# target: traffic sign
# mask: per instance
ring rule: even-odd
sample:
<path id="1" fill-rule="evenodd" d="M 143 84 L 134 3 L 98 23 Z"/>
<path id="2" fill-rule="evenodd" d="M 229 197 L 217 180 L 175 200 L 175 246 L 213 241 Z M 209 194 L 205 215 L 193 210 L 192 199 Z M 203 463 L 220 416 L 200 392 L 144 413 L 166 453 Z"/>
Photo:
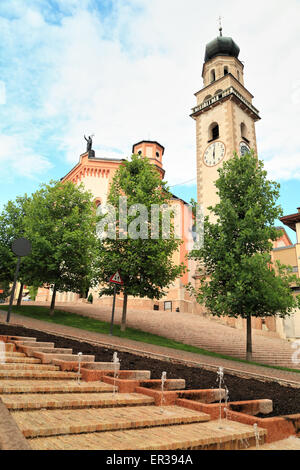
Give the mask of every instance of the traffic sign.
<path id="1" fill-rule="evenodd" d="M 26 256 L 30 254 L 32 249 L 31 244 L 31 243 L 28 239 L 24 238 L 21 238 L 14 240 L 12 244 L 12 250 L 16 256 L 22 257 Z"/>
<path id="2" fill-rule="evenodd" d="M 119 271 L 118 271 L 113 275 L 112 275 L 109 281 L 109 282 L 121 285 L 123 284 L 123 281 L 120 275 Z"/>

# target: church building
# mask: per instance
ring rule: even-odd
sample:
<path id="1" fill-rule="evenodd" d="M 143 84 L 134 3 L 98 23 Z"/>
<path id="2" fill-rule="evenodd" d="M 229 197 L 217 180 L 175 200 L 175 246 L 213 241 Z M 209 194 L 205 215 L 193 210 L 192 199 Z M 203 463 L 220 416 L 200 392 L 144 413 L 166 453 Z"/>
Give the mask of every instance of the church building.
<path id="1" fill-rule="evenodd" d="M 196 121 L 197 175 L 197 201 L 203 208 L 204 216 L 209 215 L 206 207 L 213 206 L 218 202 L 216 193 L 215 182 L 218 178 L 218 168 L 236 152 L 242 154 L 252 149 L 257 156 L 257 149 L 255 127 L 255 122 L 260 119 L 259 112 L 252 104 L 253 95 L 247 90 L 244 84 L 244 64 L 238 59 L 240 50 L 237 44 L 229 37 L 224 37 L 220 27 L 220 35 L 212 41 L 207 44 L 202 72 L 203 82 L 203 88 L 195 94 L 198 103 L 192 110 L 191 117 Z"/>
<path id="2" fill-rule="evenodd" d="M 251 150 L 257 155 L 255 123 L 260 120 L 259 112 L 252 103 L 254 95 L 245 87 L 244 65 L 239 58 L 240 49 L 232 38 L 223 36 L 221 26 L 218 36 L 206 45 L 204 60 L 202 71 L 203 87 L 195 93 L 196 103 L 190 115 L 195 121 L 196 127 L 197 193 L 197 201 L 206 216 L 207 214 L 213 222 L 213 215 L 209 213 L 207 207 L 215 205 L 218 201 L 215 185 L 218 175 L 218 168 L 236 152 L 241 155 Z M 184 286 L 190 281 L 194 286 L 197 281 L 197 271 L 195 262 L 186 260 L 186 255 L 191 248 L 183 230 L 183 242 L 174 259 L 178 262 L 185 261 L 189 270 L 172 285 L 163 299 L 156 301 L 150 299 L 128 298 L 128 308 L 167 310 L 203 314 L 208 314 L 203 306 L 198 305 L 194 299 L 189 296 Z M 79 162 L 61 181 L 71 180 L 75 184 L 83 182 L 84 186 L 93 193 L 96 206 L 106 203 L 112 177 L 125 159 L 106 158 L 96 156 L 90 145 L 80 157 Z M 274 262 L 278 259 L 283 263 L 291 265 L 299 278 L 300 242 L 300 213 L 283 217 L 281 221 L 297 232 L 297 242 L 294 246 L 283 227 L 278 228 L 279 238 L 273 245 L 272 258 Z M 253 319 L 253 327 L 284 338 L 300 338 L 300 311 L 293 316 L 286 320 L 277 318 Z M 156 141 L 143 140 L 133 145 L 132 152 L 148 158 L 163 178 L 165 174 L 163 163 L 164 147 Z M 191 225 L 191 211 L 187 211 L 189 204 L 174 195 L 172 203 L 180 204 L 182 224 Z M 85 300 L 73 293 L 57 293 L 57 302 L 76 302 Z M 237 328 L 245 328 L 245 322 L 241 319 L 224 318 L 218 320 Z M 51 289 L 40 289 L 36 300 L 50 301 Z M 95 301 L 108 306 L 112 301 L 111 297 L 98 298 L 96 290 L 93 294 Z M 117 299 L 117 306 L 122 307 L 122 296 Z M 295 296 L 299 293 L 295 288 Z"/>
<path id="3" fill-rule="evenodd" d="M 128 308 L 142 309 L 199 313 L 201 308 L 185 289 L 185 285 L 190 282 L 194 284 L 195 261 L 186 259 L 188 252 L 191 248 L 192 236 L 191 232 L 193 223 L 191 206 L 186 202 L 172 194 L 171 207 L 176 206 L 180 226 L 179 232 L 183 242 L 173 257 L 173 261 L 177 264 L 184 262 L 187 266 L 187 271 L 170 286 L 164 298 L 158 300 L 128 296 Z M 80 156 L 79 163 L 67 174 L 60 181 L 71 181 L 75 184 L 83 183 L 86 190 L 90 190 L 94 197 L 95 206 L 106 205 L 110 186 L 115 173 L 125 159 L 98 157 L 88 144 L 87 151 Z M 164 147 L 155 141 L 144 140 L 132 145 L 132 153 L 146 157 L 155 167 L 163 180 L 165 173 L 163 162 Z M 56 296 L 57 302 L 75 302 L 86 301 L 79 294 L 68 292 L 58 292 Z M 103 296 L 99 299 L 99 289 L 94 289 L 89 291 L 93 296 L 93 302 L 106 306 L 112 306 L 112 296 Z M 36 300 L 49 302 L 52 296 L 52 289 L 44 287 L 39 289 Z M 123 299 L 121 293 L 116 300 L 116 307 L 122 307 Z"/>

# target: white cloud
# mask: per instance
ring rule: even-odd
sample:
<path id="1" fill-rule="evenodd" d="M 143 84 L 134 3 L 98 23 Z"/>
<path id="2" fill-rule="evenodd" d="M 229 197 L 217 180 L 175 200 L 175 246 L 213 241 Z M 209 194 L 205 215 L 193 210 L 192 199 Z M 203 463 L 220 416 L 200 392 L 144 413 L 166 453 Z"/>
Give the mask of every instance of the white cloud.
<path id="1" fill-rule="evenodd" d="M 51 168 L 51 165 L 49 161 L 41 155 L 36 153 L 29 147 L 27 145 L 22 136 L 14 136 L 14 137 L 2 134 L 0 137 L 0 156 L 1 172 L 3 180 L 9 179 L 13 179 L 14 175 L 37 179 L 38 176 Z"/>
<path id="2" fill-rule="evenodd" d="M 167 180 L 172 184 L 192 179 L 196 174 L 195 122 L 188 116 L 196 102 L 193 94 L 202 87 L 201 72 L 206 44 L 218 34 L 218 16 L 223 14 L 223 33 L 233 37 L 240 47 L 240 58 L 245 64 L 245 87 L 255 95 L 253 104 L 261 111 L 262 120 L 256 125 L 259 157 L 265 160 L 270 176 L 279 179 L 300 178 L 300 146 L 298 137 L 300 88 L 299 47 L 300 41 L 298 23 L 300 9 L 298 0 L 291 0 L 283 7 L 280 0 L 252 1 L 246 15 L 242 14 L 240 1 L 232 0 L 225 3 L 218 0 L 210 4 L 197 0 L 113 0 L 110 14 L 94 8 L 108 2 L 61 0 L 56 2 L 59 6 L 59 22 L 53 22 L 54 12 L 50 13 L 49 2 L 30 0 L 25 2 L 12 1 L 15 17 L 1 22 L 5 44 L 14 52 L 23 55 L 13 59 L 19 73 L 7 93 L 9 100 L 18 101 L 20 85 L 24 87 L 22 98 L 27 100 L 19 106 L 15 106 L 19 132 L 24 121 L 24 132 L 28 131 L 28 119 L 23 120 L 22 115 L 28 113 L 28 105 L 32 106 L 30 122 L 37 118 L 40 126 L 39 138 L 44 133 L 56 143 L 57 149 L 70 165 L 77 163 L 79 155 L 85 148 L 84 134 L 95 134 L 94 147 L 98 155 L 106 156 L 115 153 L 117 157 L 130 155 L 132 144 L 142 139 L 158 140 L 165 148 L 164 163 Z M 26 155 L 34 154 L 28 165 L 33 168 L 33 160 L 40 172 L 50 167 L 44 155 L 30 147 L 26 140 Z M 20 137 L 18 148 L 23 144 Z"/>

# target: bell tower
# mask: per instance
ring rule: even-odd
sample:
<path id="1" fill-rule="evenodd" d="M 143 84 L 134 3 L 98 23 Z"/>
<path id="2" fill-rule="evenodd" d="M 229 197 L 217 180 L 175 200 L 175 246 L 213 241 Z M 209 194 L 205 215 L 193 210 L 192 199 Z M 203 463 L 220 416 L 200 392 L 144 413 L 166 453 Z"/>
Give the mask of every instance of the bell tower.
<path id="1" fill-rule="evenodd" d="M 204 61 L 202 72 L 203 88 L 195 94 L 198 103 L 192 110 L 191 116 L 196 122 L 197 175 L 197 195 L 198 203 L 202 206 L 204 215 L 210 215 L 206 207 L 213 206 L 219 201 L 216 193 L 215 182 L 218 178 L 218 168 L 236 152 L 240 155 L 252 149 L 256 156 L 257 152 L 255 122 L 260 119 L 259 112 L 252 104 L 253 95 L 244 87 L 244 65 L 238 58 L 240 50 L 237 44 L 229 37 L 224 37 L 220 26 L 220 35 L 206 45 Z"/>

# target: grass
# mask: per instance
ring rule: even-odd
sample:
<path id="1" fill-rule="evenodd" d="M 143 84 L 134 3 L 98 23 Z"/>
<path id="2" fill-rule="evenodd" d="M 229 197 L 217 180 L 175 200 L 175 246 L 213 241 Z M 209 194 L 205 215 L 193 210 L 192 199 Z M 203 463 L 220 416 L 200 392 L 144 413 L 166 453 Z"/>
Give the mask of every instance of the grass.
<path id="1" fill-rule="evenodd" d="M 53 316 L 49 316 L 49 307 L 26 305 L 18 307 L 14 305 L 12 309 L 13 313 L 40 320 L 46 321 L 50 323 L 58 324 L 73 327 L 84 330 L 97 333 L 106 334 L 110 334 L 110 323 L 101 321 L 93 318 L 56 309 Z M 134 328 L 126 327 L 126 331 L 122 332 L 119 325 L 115 324 L 113 328 L 113 336 L 120 337 L 155 345 L 189 352 L 217 358 L 255 365 L 292 372 L 300 373 L 300 370 L 292 369 L 279 366 L 273 366 L 266 364 L 251 362 L 241 359 L 213 352 L 190 345 L 182 343 L 150 333 L 145 332 Z M 7 311 L 7 305 L 0 305 L 0 310 Z"/>

